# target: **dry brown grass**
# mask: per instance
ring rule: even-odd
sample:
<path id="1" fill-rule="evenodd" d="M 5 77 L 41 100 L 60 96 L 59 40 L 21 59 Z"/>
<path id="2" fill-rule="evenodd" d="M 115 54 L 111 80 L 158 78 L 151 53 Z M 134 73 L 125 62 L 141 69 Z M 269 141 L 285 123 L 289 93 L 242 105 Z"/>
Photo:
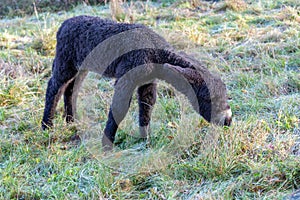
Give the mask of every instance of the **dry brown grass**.
<path id="1" fill-rule="evenodd" d="M 234 11 L 243 11 L 247 9 L 248 5 L 244 0 L 225 0 L 226 7 Z"/>
<path id="2" fill-rule="evenodd" d="M 42 13 L 32 17 L 1 21 L 0 26 L 0 175 L 0 199 L 46 199 L 50 197 L 56 199 L 211 199 L 282 199 L 300 187 L 299 157 L 300 153 L 300 114 L 299 110 L 300 74 L 299 10 L 300 4 L 298 0 L 254 1 L 197 1 L 201 4 L 182 1 L 174 3 L 163 1 L 159 3 L 145 2 L 136 2 L 128 4 L 119 1 L 111 11 L 106 7 L 79 6 L 70 12 L 56 14 Z M 212 71 L 220 74 L 226 83 L 231 99 L 230 103 L 234 116 L 233 126 L 229 128 L 213 128 L 193 111 L 187 100 L 163 82 L 159 82 L 158 97 L 153 114 L 151 127 L 152 133 L 151 148 L 145 148 L 145 144 L 135 137 L 138 133 L 138 119 L 136 98 L 133 99 L 131 108 L 117 133 L 115 153 L 110 156 L 96 154 L 102 146 L 96 139 L 92 146 L 96 153 L 87 149 L 89 144 L 72 142 L 72 138 L 82 132 L 95 134 L 99 138 L 104 128 L 113 92 L 114 81 L 103 80 L 98 74 L 90 74 L 82 88 L 78 102 L 79 120 L 75 125 L 67 126 L 61 114 L 64 106 L 60 102 L 53 130 L 41 131 L 40 126 L 44 103 L 44 95 L 53 59 L 52 55 L 54 36 L 57 27 L 64 19 L 77 15 L 87 14 L 108 17 L 110 12 L 116 14 L 118 21 L 130 21 L 129 15 L 133 16 L 134 21 L 148 25 L 164 37 L 179 50 L 191 53 Z M 224 10 L 218 10 L 219 6 L 223 6 Z M 33 41 L 38 43 L 35 49 Z M 246 7 L 243 2 L 249 3 Z"/>

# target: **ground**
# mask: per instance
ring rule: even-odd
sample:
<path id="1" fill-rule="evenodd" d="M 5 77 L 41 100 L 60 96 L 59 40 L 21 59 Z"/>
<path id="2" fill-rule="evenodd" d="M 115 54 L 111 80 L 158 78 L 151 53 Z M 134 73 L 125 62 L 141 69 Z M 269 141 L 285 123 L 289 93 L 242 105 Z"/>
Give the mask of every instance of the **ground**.
<path id="1" fill-rule="evenodd" d="M 185 1 L 135 2 L 124 5 L 123 14 L 113 17 L 119 20 L 146 24 L 164 37 L 177 49 L 193 55 L 207 65 L 210 70 L 219 74 L 227 85 L 234 118 L 233 126 L 229 128 L 213 128 L 194 112 L 185 98 L 166 83 L 159 82 L 158 101 L 153 113 L 151 148 L 145 148 L 143 142 L 134 137 L 138 132 L 137 119 L 138 115 L 136 98 L 126 119 L 117 133 L 115 153 L 108 155 L 104 155 L 90 143 L 90 137 L 103 131 L 111 98 L 113 94 L 113 80 L 102 79 L 98 74 L 90 74 L 81 91 L 79 102 L 79 121 L 72 125 L 66 125 L 62 116 L 62 101 L 59 106 L 53 130 L 41 131 L 40 124 L 43 112 L 46 83 L 50 76 L 52 63 L 55 52 L 55 34 L 62 21 L 73 16 L 85 14 L 111 18 L 109 7 L 80 5 L 69 11 L 62 11 L 54 13 L 36 13 L 32 16 L 27 16 L 1 19 L 0 30 L 0 199 L 163 199 L 283 199 L 300 187 L 300 6 L 298 0 L 254 1 L 233 1 L 228 0 L 219 2 L 203 1 Z"/>

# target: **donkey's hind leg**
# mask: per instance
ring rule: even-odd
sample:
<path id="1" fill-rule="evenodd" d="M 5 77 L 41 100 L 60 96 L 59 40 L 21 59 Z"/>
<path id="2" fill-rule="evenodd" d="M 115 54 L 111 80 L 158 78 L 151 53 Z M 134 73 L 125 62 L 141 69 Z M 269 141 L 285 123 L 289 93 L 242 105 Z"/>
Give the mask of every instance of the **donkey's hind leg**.
<path id="1" fill-rule="evenodd" d="M 66 122 L 68 123 L 73 122 L 76 117 L 77 99 L 80 87 L 81 87 L 82 83 L 88 72 L 89 71 L 79 71 L 77 75 L 75 77 L 67 86 L 64 93 L 64 103 Z"/>

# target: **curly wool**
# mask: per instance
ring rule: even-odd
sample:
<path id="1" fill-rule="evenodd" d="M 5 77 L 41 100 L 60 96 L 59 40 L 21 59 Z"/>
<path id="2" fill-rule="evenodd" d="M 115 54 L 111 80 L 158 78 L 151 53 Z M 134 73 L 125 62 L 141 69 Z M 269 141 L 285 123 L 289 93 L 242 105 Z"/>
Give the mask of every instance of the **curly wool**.
<path id="1" fill-rule="evenodd" d="M 118 57 L 108 65 L 103 74 L 104 76 L 119 79 L 132 69 L 138 66 L 151 63 L 165 64 L 169 67 L 184 75 L 190 83 L 197 96 L 200 110 L 196 110 L 207 120 L 210 121 L 211 104 L 202 100 L 210 96 L 209 91 L 203 78 L 195 69 L 195 64 L 181 54 L 176 53 L 168 43 L 163 38 L 156 34 L 150 29 L 140 24 L 135 24 L 117 23 L 113 21 L 89 16 L 78 16 L 67 20 L 63 23 L 57 33 L 57 38 L 56 55 L 53 63 L 52 72 L 52 76 L 49 81 L 46 93 L 46 98 L 44 114 L 42 122 L 42 128 L 45 129 L 52 126 L 52 121 L 57 103 L 61 95 L 64 95 L 65 114 L 67 122 L 73 121 L 76 110 L 76 102 L 78 91 L 80 84 L 86 76 L 87 72 L 80 69 L 82 64 L 86 58 L 100 43 L 113 36 L 126 31 L 137 29 L 147 29 L 147 31 L 155 36 L 153 43 L 161 43 L 168 48 L 163 49 L 147 48 L 134 50 L 126 53 Z M 139 113 L 139 119 L 140 127 L 147 127 L 141 129 L 148 131 L 152 108 L 156 100 L 156 83 L 152 82 L 141 86 L 138 89 Z M 112 114 L 112 109 L 110 109 L 106 126 L 104 132 L 109 141 L 113 143 L 118 126 Z M 213 78 L 215 82 L 222 86 L 219 90 L 227 91 L 224 84 L 221 80 Z M 79 84 L 75 84 L 75 77 L 79 80 Z M 222 92 L 222 98 L 226 96 L 226 92 Z M 204 67 L 203 71 L 208 71 Z M 212 76 L 208 73 L 207 75 Z"/>

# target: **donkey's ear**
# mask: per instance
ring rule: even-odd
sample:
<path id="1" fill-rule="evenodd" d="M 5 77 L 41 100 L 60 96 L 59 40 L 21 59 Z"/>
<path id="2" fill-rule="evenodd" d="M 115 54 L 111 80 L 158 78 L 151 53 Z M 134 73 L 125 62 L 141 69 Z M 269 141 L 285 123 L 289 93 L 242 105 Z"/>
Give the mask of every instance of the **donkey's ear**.
<path id="1" fill-rule="evenodd" d="M 190 83 L 202 83 L 203 81 L 203 80 L 199 72 L 197 72 L 197 70 L 189 68 L 185 68 L 178 66 L 172 65 L 167 63 L 163 65 L 165 66 L 163 67 L 166 67 L 170 69 L 174 70 L 185 77 Z"/>

